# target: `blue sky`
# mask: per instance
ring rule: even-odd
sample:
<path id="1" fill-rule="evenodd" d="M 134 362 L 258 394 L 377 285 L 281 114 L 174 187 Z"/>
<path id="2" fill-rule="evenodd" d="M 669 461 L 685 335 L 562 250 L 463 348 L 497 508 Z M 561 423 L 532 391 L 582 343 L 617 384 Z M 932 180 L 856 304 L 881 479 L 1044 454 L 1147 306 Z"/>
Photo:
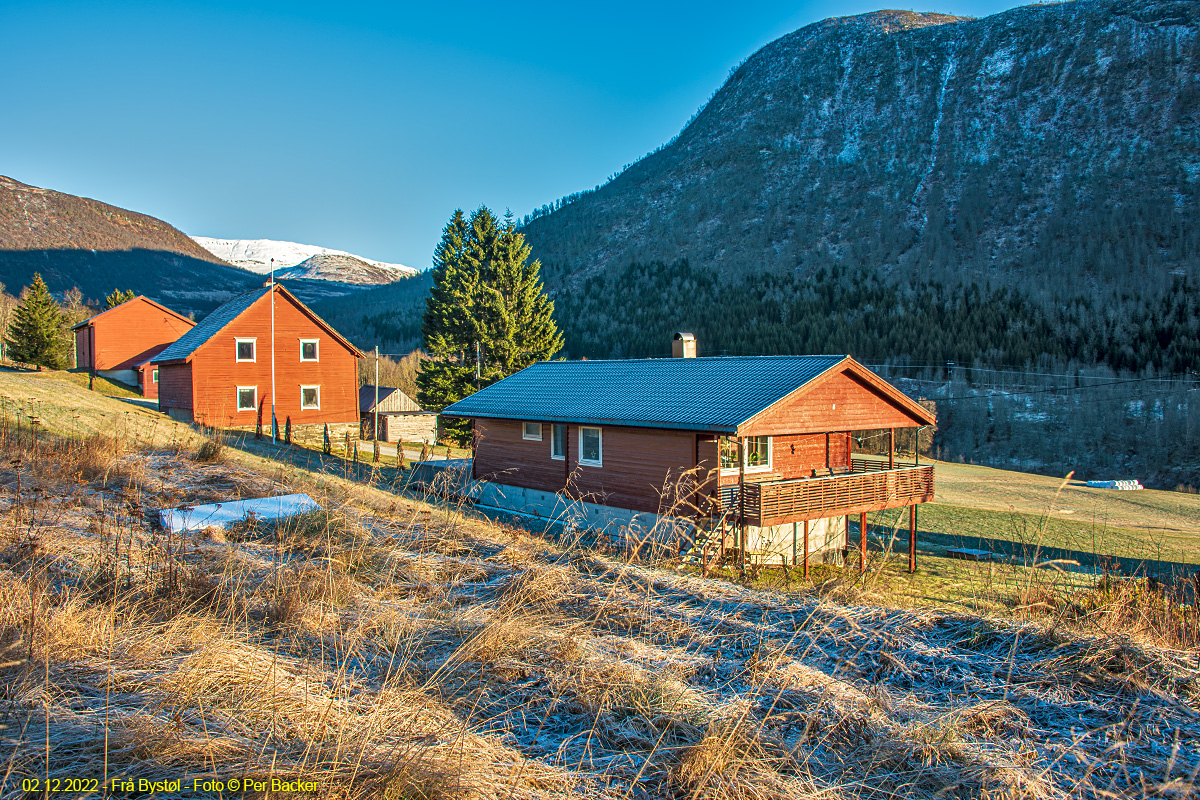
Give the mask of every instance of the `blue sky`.
<path id="1" fill-rule="evenodd" d="M 658 4 L 648 2 L 487 4 L 168 2 L 0 2 L 0 173 L 27 183 L 87 196 L 162 218 L 188 233 L 218 237 L 283 239 L 347 250 L 367 257 L 424 267 L 453 208 L 511 208 L 518 216 L 568 193 L 592 187 L 672 137 L 740 62 L 769 41 L 815 20 L 891 7 L 881 2 L 811 0 Z M 939 0 L 916 9 L 982 17 L 1020 4 L 1002 0 Z"/>

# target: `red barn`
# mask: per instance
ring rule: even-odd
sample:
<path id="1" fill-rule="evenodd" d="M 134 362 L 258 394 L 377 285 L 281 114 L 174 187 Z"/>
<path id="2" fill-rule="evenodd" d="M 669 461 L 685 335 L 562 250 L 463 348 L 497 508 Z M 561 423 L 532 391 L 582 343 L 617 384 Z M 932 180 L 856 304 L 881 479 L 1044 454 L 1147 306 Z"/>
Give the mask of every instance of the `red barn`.
<path id="1" fill-rule="evenodd" d="M 272 404 L 271 387 L 275 386 L 275 414 L 281 429 L 289 418 L 293 426 L 321 426 L 325 424 L 352 423 L 356 429 L 359 416 L 357 362 L 361 352 L 279 284 L 268 285 L 232 299 L 203 319 L 199 324 L 157 356 L 160 410 L 179 420 L 222 428 L 270 428 Z"/>
<path id="2" fill-rule="evenodd" d="M 143 388 L 143 393 L 150 398 L 158 395 L 153 386 L 142 385 L 140 378 L 147 360 L 195 326 L 193 321 L 143 296 L 138 296 L 133 299 L 91 317 L 73 327 L 77 367 L 88 370 L 107 378 Z"/>

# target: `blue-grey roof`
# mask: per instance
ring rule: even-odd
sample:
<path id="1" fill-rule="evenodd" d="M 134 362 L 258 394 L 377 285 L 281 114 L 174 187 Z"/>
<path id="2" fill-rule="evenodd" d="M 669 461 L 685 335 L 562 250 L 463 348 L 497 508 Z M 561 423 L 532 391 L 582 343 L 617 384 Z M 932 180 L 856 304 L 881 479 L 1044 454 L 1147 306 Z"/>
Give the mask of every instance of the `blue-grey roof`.
<path id="1" fill-rule="evenodd" d="M 235 297 L 217 308 L 162 352 L 155 360 L 160 362 L 189 358 L 195 351 L 246 310 L 256 301 L 270 291 L 269 287 L 265 286 Z"/>
<path id="2" fill-rule="evenodd" d="M 539 362 L 447 407 L 442 413 L 453 416 L 667 428 L 732 433 L 741 424 L 843 361 L 846 355 L 810 355 Z"/>

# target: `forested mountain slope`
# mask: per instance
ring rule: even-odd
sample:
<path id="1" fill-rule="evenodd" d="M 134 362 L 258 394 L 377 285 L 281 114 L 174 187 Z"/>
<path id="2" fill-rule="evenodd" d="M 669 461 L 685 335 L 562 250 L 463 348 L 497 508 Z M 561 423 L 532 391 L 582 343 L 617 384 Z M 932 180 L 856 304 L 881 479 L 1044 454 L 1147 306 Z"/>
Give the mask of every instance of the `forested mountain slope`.
<path id="1" fill-rule="evenodd" d="M 1041 297 L 1130 290 L 1140 293 L 1166 291 L 1176 276 L 1197 274 L 1200 248 L 1200 3 L 1169 0 L 1080 0 L 1071 3 L 1025 7 L 977 20 L 894 10 L 815 23 L 769 44 L 741 65 L 676 139 L 598 188 L 539 210 L 525 220 L 524 231 L 553 284 L 580 287 L 583 277 L 612 277 L 632 263 L 687 261 L 693 270 L 714 271 L 724 281 L 757 273 L 810 276 L 822 268 L 865 269 L 893 280 L 987 281 Z"/>

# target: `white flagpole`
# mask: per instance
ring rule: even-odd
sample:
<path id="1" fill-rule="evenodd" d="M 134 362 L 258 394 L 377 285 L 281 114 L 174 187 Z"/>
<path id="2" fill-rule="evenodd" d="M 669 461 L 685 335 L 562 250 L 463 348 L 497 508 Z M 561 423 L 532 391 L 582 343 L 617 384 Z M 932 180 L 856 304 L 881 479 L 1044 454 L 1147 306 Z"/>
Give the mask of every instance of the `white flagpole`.
<path id="1" fill-rule="evenodd" d="M 272 257 L 270 275 L 270 305 L 271 327 L 271 417 L 272 440 L 273 444 L 277 443 L 276 402 L 275 347 L 275 323 L 274 300 L 275 293 L 274 266 L 274 260 Z"/>

